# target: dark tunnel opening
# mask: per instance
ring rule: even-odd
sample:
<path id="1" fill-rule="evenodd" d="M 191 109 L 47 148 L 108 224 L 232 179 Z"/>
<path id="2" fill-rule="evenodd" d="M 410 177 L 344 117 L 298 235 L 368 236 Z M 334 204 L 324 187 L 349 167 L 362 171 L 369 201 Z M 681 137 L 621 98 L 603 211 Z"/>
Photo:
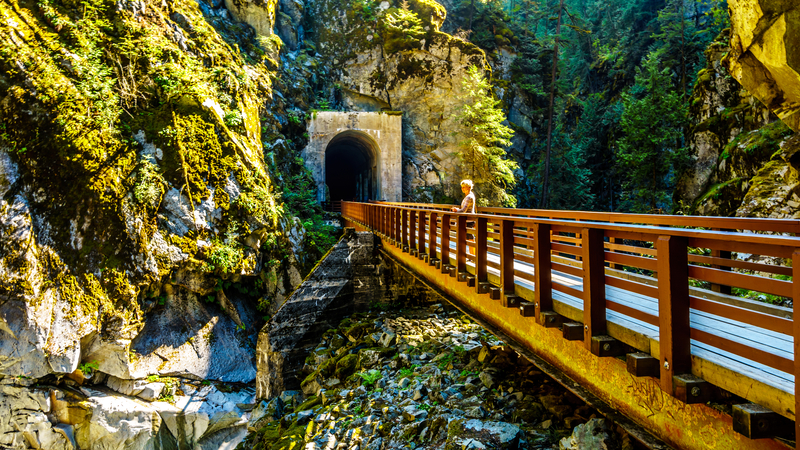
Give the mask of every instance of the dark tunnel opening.
<path id="1" fill-rule="evenodd" d="M 330 201 L 366 201 L 372 199 L 377 199 L 377 191 L 378 181 L 376 177 L 376 148 L 370 138 L 358 132 L 348 131 L 338 135 L 331 140 L 326 149 L 325 164 L 326 181 Z"/>

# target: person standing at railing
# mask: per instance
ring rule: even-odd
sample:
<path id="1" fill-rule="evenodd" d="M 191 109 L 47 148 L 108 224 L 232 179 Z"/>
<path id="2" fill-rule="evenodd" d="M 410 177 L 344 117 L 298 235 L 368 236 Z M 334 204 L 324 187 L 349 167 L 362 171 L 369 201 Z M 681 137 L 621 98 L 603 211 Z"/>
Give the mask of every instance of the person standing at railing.
<path id="1" fill-rule="evenodd" d="M 461 208 L 456 207 L 452 207 L 450 211 L 454 212 L 465 213 L 463 212 L 474 214 L 476 213 L 476 197 L 473 188 L 474 184 L 472 180 L 465 179 L 460 182 L 462 191 L 465 196 L 461 203 Z"/>
<path id="2" fill-rule="evenodd" d="M 455 207 L 450 208 L 452 212 L 476 214 L 476 196 L 473 190 L 474 185 L 473 180 L 463 179 L 460 184 L 462 191 L 465 196 L 461 204 L 461 208 Z M 470 234 L 467 234 L 467 240 L 470 242 L 474 242 L 474 236 Z M 473 253 L 469 245 L 466 250 L 467 254 L 471 254 Z M 474 226 L 474 222 L 467 222 L 468 227 Z"/>

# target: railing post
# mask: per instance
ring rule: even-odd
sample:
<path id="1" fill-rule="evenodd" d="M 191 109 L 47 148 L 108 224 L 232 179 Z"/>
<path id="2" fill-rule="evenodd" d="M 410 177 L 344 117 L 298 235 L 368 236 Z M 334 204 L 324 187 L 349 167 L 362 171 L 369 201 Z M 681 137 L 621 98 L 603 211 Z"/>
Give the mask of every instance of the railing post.
<path id="1" fill-rule="evenodd" d="M 514 270 L 514 223 L 513 219 L 505 219 L 501 221 L 500 238 L 500 274 L 502 295 L 515 295 Z"/>
<path id="2" fill-rule="evenodd" d="M 792 259 L 792 263 L 793 315 L 793 334 L 795 390 L 795 428 L 796 436 L 800 436 L 800 406 L 800 249 L 795 249 Z"/>
<path id="3" fill-rule="evenodd" d="M 673 376 L 691 372 L 689 306 L 688 273 L 687 239 L 683 237 L 669 236 L 659 236 L 657 243 L 657 255 L 659 306 L 660 379 L 662 389 L 670 395 L 674 395 L 673 384 Z"/>
<path id="4" fill-rule="evenodd" d="M 584 307 L 583 311 L 584 327 L 584 342 L 587 349 L 591 350 L 592 336 L 603 335 L 607 332 L 606 325 L 605 284 L 604 261 L 603 230 L 584 228 L 581 233 L 581 237 L 584 279 L 583 278 L 583 295 Z"/>
<path id="5" fill-rule="evenodd" d="M 456 273 L 466 272 L 466 251 L 467 217 L 463 215 L 459 215 L 457 218 L 457 232 L 456 255 Z"/>
<path id="6" fill-rule="evenodd" d="M 488 219 L 484 217 L 478 217 L 475 222 L 476 226 L 475 238 L 476 248 L 475 260 L 476 292 L 480 293 L 480 283 L 488 281 L 487 264 L 487 245 L 488 235 L 487 231 Z"/>
<path id="7" fill-rule="evenodd" d="M 540 316 L 541 312 L 553 310 L 552 295 L 551 264 L 551 239 L 550 234 L 551 228 L 549 224 L 538 223 L 534 225 L 534 265 L 535 287 L 535 316 L 538 323 L 543 324 Z"/>
<path id="8" fill-rule="evenodd" d="M 416 210 L 411 210 L 409 220 L 409 254 L 413 250 L 417 248 L 416 238 L 417 232 L 416 234 L 417 222 L 417 214 Z"/>
<path id="9" fill-rule="evenodd" d="M 451 219 L 449 214 L 446 213 L 442 215 L 441 249 L 442 269 L 446 266 L 451 264 L 450 255 L 450 237 Z"/>
<path id="10" fill-rule="evenodd" d="M 425 252 L 426 247 L 425 244 L 425 234 L 426 214 L 427 214 L 425 210 L 420 210 L 419 215 L 418 238 L 417 236 L 418 244 L 418 255 L 421 257 Z"/>
<path id="11" fill-rule="evenodd" d="M 428 236 L 429 244 L 429 259 L 433 260 L 437 258 L 437 250 L 436 252 L 437 244 L 437 238 L 438 216 L 437 212 L 431 212 L 429 220 L 429 232 Z"/>

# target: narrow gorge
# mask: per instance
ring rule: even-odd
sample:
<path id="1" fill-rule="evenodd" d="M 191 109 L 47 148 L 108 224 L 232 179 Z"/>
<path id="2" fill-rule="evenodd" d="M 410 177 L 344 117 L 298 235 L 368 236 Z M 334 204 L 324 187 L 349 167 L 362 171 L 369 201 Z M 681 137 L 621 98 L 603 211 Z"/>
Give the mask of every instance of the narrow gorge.
<path id="1" fill-rule="evenodd" d="M 0 0 L 0 449 L 295 449 L 668 448 L 600 400 L 576 394 L 567 381 L 387 257 L 375 235 L 342 228 L 341 200 L 459 204 L 461 179 L 474 179 L 480 206 L 781 219 L 800 219 L 800 115 L 800 6 L 781 0 L 489 0 Z M 791 308 L 792 298 L 747 292 L 746 298 Z M 790 258 L 767 261 L 786 269 Z"/>

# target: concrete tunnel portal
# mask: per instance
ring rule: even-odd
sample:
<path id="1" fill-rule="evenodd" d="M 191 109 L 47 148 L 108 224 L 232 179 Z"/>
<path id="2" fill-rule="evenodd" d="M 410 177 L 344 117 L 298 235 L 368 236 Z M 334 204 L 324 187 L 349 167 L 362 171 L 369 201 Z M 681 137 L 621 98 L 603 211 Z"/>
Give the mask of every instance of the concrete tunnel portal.
<path id="1" fill-rule="evenodd" d="M 374 141 L 363 132 L 349 130 L 337 134 L 329 143 L 325 152 L 325 180 L 328 190 L 328 198 L 332 201 L 344 200 L 365 201 L 378 198 L 379 175 L 377 158 L 378 150 Z"/>
<path id="2" fill-rule="evenodd" d="M 393 201 L 402 201 L 402 142 L 401 115 L 396 113 L 319 111 L 313 115 L 308 127 L 309 143 L 301 154 L 307 168 L 311 171 L 317 187 L 317 199 L 320 203 L 339 200 L 356 201 L 378 200 Z"/>

